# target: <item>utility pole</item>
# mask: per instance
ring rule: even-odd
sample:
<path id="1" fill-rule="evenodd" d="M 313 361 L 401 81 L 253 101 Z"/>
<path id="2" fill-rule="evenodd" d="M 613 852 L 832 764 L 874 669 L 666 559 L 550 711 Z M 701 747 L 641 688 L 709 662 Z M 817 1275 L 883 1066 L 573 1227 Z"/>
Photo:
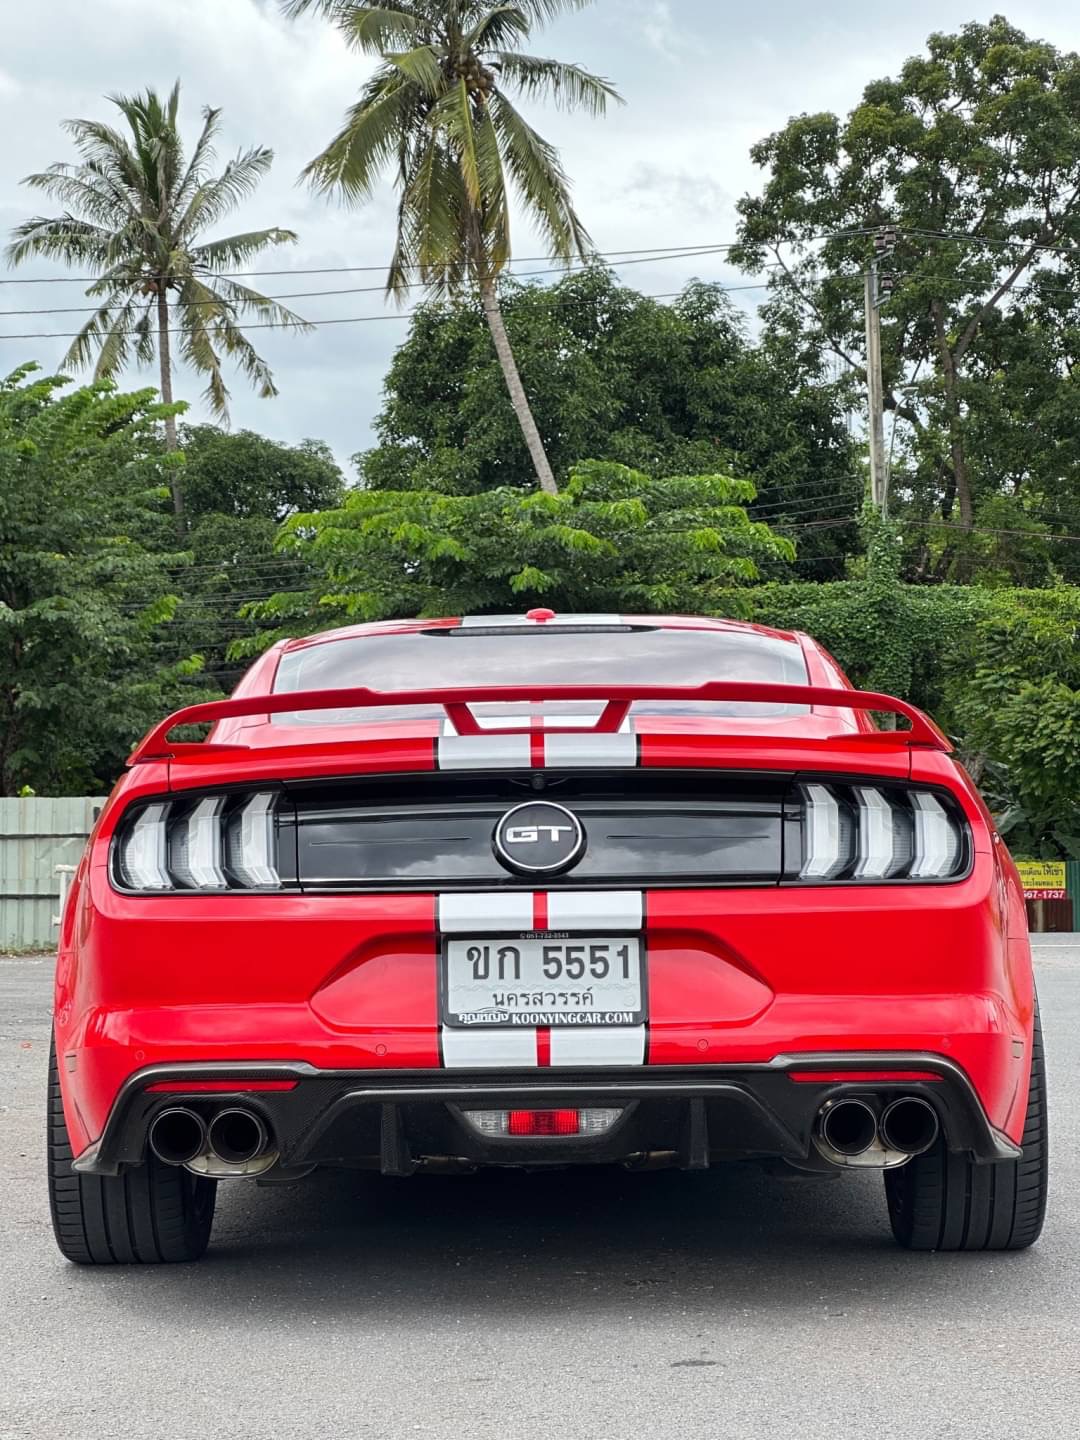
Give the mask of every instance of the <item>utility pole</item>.
<path id="1" fill-rule="evenodd" d="M 892 291 L 895 281 L 893 275 L 879 275 L 878 258 L 891 255 L 896 245 L 897 233 L 894 227 L 881 227 L 874 236 L 875 258 L 865 276 L 866 369 L 867 373 L 869 462 L 872 502 L 884 518 L 887 510 L 888 479 L 884 440 L 884 406 L 881 352 L 880 305 Z"/>

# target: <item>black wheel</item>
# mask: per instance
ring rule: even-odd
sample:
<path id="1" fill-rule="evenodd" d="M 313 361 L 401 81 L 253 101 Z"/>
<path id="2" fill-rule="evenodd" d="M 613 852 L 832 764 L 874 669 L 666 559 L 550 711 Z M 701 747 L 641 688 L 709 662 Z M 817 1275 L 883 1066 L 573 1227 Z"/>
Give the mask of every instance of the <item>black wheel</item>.
<path id="1" fill-rule="evenodd" d="M 900 1244 L 911 1250 L 1020 1250 L 1034 1243 L 1043 1229 L 1048 1179 L 1048 1139 L 1045 1065 L 1039 1014 L 1036 1006 L 1029 1097 L 1020 1160 L 978 1165 L 966 1157 L 947 1152 L 942 1139 L 932 1150 L 885 1174 L 885 1187 L 893 1234 Z"/>
<path id="2" fill-rule="evenodd" d="M 71 1169 L 72 1154 L 63 1112 L 54 1044 L 51 1050 L 47 1117 L 48 1185 L 53 1228 L 58 1246 L 64 1257 L 78 1264 L 171 1263 L 197 1260 L 208 1246 L 214 1211 L 216 1181 L 192 1175 L 182 1168 L 166 1166 L 149 1153 L 145 1164 L 117 1177 L 81 1175 Z"/>

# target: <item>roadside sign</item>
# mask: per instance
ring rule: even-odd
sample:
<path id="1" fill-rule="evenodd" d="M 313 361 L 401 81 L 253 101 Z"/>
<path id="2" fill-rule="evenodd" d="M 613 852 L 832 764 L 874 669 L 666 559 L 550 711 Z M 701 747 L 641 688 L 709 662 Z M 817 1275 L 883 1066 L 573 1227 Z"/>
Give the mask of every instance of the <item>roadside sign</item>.
<path id="1" fill-rule="evenodd" d="M 1017 861 L 1017 865 L 1020 875 L 1026 900 L 1061 900 L 1067 898 L 1065 861 Z"/>

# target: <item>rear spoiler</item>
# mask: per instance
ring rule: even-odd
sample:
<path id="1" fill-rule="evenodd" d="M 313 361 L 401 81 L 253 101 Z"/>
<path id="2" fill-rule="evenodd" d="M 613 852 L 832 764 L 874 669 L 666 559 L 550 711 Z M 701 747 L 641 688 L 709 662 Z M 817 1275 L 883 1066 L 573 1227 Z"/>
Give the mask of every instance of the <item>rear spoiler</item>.
<path id="1" fill-rule="evenodd" d="M 819 686 L 723 681 L 693 687 L 659 684 L 565 684 L 538 682 L 525 685 L 436 688 L 426 690 L 384 691 L 356 688 L 246 696 L 192 705 L 177 711 L 150 730 L 128 759 L 128 765 L 154 760 L 250 750 L 245 745 L 210 742 L 169 742 L 169 734 L 178 726 L 219 721 L 228 718 L 310 711 L 401 706 L 441 706 L 459 735 L 492 735 L 520 733 L 520 726 L 481 726 L 469 707 L 474 704 L 555 701 L 604 701 L 604 707 L 592 730 L 544 723 L 543 733 L 612 734 L 619 730 L 635 701 L 752 702 L 825 707 L 894 714 L 907 720 L 911 728 L 905 731 L 864 732 L 844 738 L 861 740 L 869 744 L 902 744 L 948 752 L 954 747 L 929 717 L 908 702 L 880 693 Z"/>

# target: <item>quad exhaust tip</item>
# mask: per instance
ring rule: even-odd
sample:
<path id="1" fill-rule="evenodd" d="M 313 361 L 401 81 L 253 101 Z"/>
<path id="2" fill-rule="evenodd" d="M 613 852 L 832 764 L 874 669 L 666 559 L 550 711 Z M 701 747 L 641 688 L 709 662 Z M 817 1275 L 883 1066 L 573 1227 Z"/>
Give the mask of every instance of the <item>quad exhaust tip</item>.
<path id="1" fill-rule="evenodd" d="M 256 1159 L 266 1151 L 269 1141 L 267 1129 L 260 1117 L 250 1110 L 236 1107 L 220 1110 L 211 1120 L 206 1136 L 210 1152 L 216 1159 L 228 1165 L 242 1165 Z"/>
<path id="2" fill-rule="evenodd" d="M 902 1152 L 911 1156 L 921 1154 L 930 1149 L 938 1137 L 939 1123 L 936 1111 L 930 1103 L 916 1095 L 896 1099 L 886 1106 L 882 1113 L 879 1124 L 882 1141 L 888 1149 Z"/>
<path id="3" fill-rule="evenodd" d="M 205 1152 L 207 1144 L 207 1127 L 199 1114 L 185 1107 L 171 1107 L 162 1111 L 154 1118 L 149 1131 L 149 1143 L 152 1151 L 165 1165 L 178 1166 L 186 1164 Z"/>
<path id="4" fill-rule="evenodd" d="M 828 1147 L 841 1156 L 854 1157 L 862 1154 L 872 1146 L 877 1136 L 877 1116 L 869 1104 L 859 1099 L 842 1099 L 827 1107 L 820 1117 L 820 1131 L 822 1139 Z"/>

